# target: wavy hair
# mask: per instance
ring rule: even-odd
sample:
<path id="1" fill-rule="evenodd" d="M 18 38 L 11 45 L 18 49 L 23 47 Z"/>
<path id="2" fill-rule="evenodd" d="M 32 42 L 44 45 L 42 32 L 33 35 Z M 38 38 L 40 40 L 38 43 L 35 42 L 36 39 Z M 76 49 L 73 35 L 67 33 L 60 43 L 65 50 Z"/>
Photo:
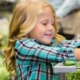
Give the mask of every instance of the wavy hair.
<path id="1" fill-rule="evenodd" d="M 6 55 L 4 63 L 6 64 L 8 70 L 10 71 L 14 71 L 15 69 L 15 62 L 14 51 L 14 47 L 16 40 L 20 39 L 25 38 L 25 34 L 26 36 L 34 27 L 36 23 L 38 15 L 42 13 L 48 8 L 50 8 L 52 11 L 54 15 L 54 19 L 55 19 L 54 25 L 56 33 L 54 37 L 58 40 L 56 41 L 59 42 L 63 40 L 64 38 L 64 37 L 58 34 L 57 35 L 59 28 L 58 30 L 58 25 L 55 13 L 55 11 L 51 5 L 47 2 L 43 0 L 27 0 L 27 1 L 19 3 L 16 5 L 13 11 L 13 14 L 9 29 L 9 32 L 8 45 L 4 52 L 5 52 L 5 56 Z M 28 36 L 27 37 L 28 39 Z"/>

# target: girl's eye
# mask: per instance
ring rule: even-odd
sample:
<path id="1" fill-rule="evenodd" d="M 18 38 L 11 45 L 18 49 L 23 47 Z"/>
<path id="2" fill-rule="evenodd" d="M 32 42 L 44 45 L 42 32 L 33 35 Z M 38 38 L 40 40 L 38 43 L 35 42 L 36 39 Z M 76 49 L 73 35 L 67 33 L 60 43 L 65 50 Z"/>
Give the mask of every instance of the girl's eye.
<path id="1" fill-rule="evenodd" d="M 42 23 L 43 25 L 47 25 L 47 23 Z"/>

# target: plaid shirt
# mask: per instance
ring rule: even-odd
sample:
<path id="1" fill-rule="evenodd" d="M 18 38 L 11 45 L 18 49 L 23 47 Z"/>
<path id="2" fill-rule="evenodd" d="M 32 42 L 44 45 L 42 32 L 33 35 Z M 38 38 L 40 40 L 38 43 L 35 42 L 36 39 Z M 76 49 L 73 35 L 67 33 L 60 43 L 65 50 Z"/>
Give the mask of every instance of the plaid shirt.
<path id="1" fill-rule="evenodd" d="M 44 45 L 37 42 L 33 39 L 25 39 L 21 40 L 17 40 L 15 44 L 15 51 L 16 67 L 16 71 L 17 77 L 18 79 L 16 80 L 59 80 L 58 76 L 57 75 L 59 74 L 54 74 L 53 68 L 58 62 L 62 62 L 66 60 L 68 58 L 72 60 L 76 60 L 75 59 L 73 52 L 75 47 L 80 46 L 80 41 L 75 41 L 73 40 L 69 41 L 71 40 L 66 40 L 59 44 L 48 45 Z M 57 40 L 53 39 L 53 43 L 54 42 Z"/>

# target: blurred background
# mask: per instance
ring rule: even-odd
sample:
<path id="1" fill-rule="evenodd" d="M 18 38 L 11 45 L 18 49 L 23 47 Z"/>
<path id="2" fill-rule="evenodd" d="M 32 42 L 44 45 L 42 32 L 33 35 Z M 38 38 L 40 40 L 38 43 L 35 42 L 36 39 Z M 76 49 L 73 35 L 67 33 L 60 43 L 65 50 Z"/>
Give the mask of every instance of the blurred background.
<path id="1" fill-rule="evenodd" d="M 9 79 L 14 80 L 16 79 L 14 79 L 15 77 L 11 75 L 11 73 L 7 71 L 6 67 L 3 65 L 3 61 L 5 56 L 4 55 L 4 49 L 5 49 L 7 45 L 8 31 L 9 26 L 12 14 L 13 8 L 15 4 L 17 1 L 15 0 L 0 0 L 0 80 L 11 80 Z M 12 77 L 11 78 L 11 76 L 12 76 Z"/>
<path id="2" fill-rule="evenodd" d="M 57 16 L 57 20 L 59 25 L 59 34 L 63 35 L 66 39 L 70 40 L 73 39 L 77 39 L 78 34 L 80 34 L 80 0 L 47 0 L 54 8 Z M 6 69 L 3 64 L 4 56 L 5 58 L 4 52 L 5 47 L 6 49 L 7 44 L 8 34 L 8 30 L 12 15 L 14 14 L 12 13 L 15 5 L 20 1 L 25 1 L 23 0 L 0 0 L 0 80 L 16 80 L 16 76 L 14 74 L 12 77 L 11 73 L 9 73 Z M 67 80 L 74 80 L 74 77 L 72 73 L 71 73 L 67 75 L 67 77 L 68 75 Z M 80 73 L 80 70 L 78 70 L 76 74 L 77 78 L 76 80 L 80 80 L 80 75 L 79 77 Z M 80 62 L 79 62 L 77 64 L 80 68 Z"/>

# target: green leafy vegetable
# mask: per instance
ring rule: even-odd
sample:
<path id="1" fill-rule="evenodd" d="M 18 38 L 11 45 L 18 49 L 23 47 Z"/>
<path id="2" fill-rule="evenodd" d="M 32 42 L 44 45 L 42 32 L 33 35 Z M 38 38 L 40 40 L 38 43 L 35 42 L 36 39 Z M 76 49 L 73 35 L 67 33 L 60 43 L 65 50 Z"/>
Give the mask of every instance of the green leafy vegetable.
<path id="1" fill-rule="evenodd" d="M 68 59 L 63 63 L 65 67 L 66 66 L 69 66 L 76 65 L 76 62 Z"/>
<path id="2" fill-rule="evenodd" d="M 76 76 L 76 80 L 80 80 L 80 61 L 76 61 L 76 65 L 77 69 L 76 73 L 67 73 L 66 76 L 67 80 L 75 80 L 75 76 Z"/>

